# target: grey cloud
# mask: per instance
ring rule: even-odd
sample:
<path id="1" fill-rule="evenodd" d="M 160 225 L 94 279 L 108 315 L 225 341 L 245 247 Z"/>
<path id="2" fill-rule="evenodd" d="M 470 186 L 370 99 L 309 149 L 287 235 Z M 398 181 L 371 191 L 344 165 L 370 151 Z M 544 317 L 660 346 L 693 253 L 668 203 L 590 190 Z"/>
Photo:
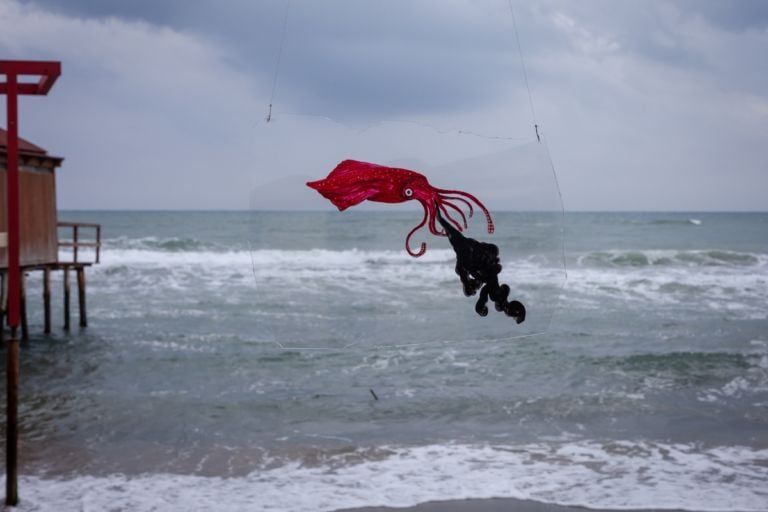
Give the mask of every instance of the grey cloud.
<path id="1" fill-rule="evenodd" d="M 470 108 L 494 102 L 509 84 L 516 63 L 509 60 L 509 44 L 513 35 L 504 24 L 489 24 L 487 18 L 468 20 L 459 12 L 437 20 L 407 3 L 390 3 L 375 4 L 379 10 L 374 17 L 365 16 L 368 25 L 350 26 L 344 16 L 329 17 L 323 7 L 311 7 L 295 14 L 290 20 L 289 33 L 303 32 L 305 38 L 292 38 L 285 48 L 280 80 L 300 86 L 300 90 L 289 91 L 282 98 L 293 96 L 297 107 L 313 112 L 324 113 L 343 111 L 366 115 L 397 115 L 408 112 L 420 113 Z M 318 33 L 311 32 L 307 27 L 320 25 Z"/>
<path id="2" fill-rule="evenodd" d="M 284 110 L 371 117 L 468 109 L 491 104 L 512 85 L 522 86 L 518 62 L 511 51 L 514 39 L 507 3 L 501 0 L 490 1 L 491 10 L 480 9 L 470 3 L 437 1 L 417 2 L 402 0 L 368 3 L 346 0 L 315 2 L 293 0 L 288 11 L 287 36 L 280 67 L 277 96 Z M 35 5 L 42 5 L 65 14 L 88 17 L 117 16 L 204 34 L 226 49 L 232 64 L 250 72 L 265 82 L 271 82 L 280 44 L 286 5 L 285 1 L 258 2 L 238 1 L 227 2 L 225 10 L 220 2 L 207 1 L 197 2 L 120 2 L 35 0 Z M 527 9 L 520 9 L 520 16 L 525 18 Z"/>
<path id="3" fill-rule="evenodd" d="M 186 18 L 190 8 L 194 9 L 196 2 L 190 2 L 183 0 L 165 0 L 161 1 L 143 0 L 124 1 L 120 0 L 21 0 L 23 4 L 34 5 L 59 14 L 84 18 L 94 18 L 115 17 L 134 20 L 140 20 L 155 24 L 177 26 Z"/>
<path id="4" fill-rule="evenodd" d="M 768 46 L 762 6 L 747 2 L 625 1 L 572 1 L 513 2 L 537 114 L 557 165 L 567 206 L 580 209 L 621 208 L 650 209 L 765 208 L 766 156 L 762 134 L 768 129 L 768 68 L 762 65 Z M 61 58 L 66 69 L 51 98 L 25 102 L 24 135 L 67 158 L 60 190 L 62 207 L 128 207 L 237 208 L 250 183 L 279 172 L 257 163 L 255 126 L 266 112 L 286 6 L 283 0 L 124 2 L 35 0 L 18 19 L 36 31 L 0 32 L 5 58 Z M 507 0 L 357 1 L 292 1 L 275 102 L 277 112 L 299 112 L 375 118 L 398 117 L 417 121 L 449 119 L 451 128 L 480 128 L 483 133 L 499 134 L 513 122 L 529 136 L 527 99 Z M 286 141 L 288 152 L 300 147 L 311 158 L 318 143 L 303 136 Z M 13 14 L 15 2 L 0 2 L 0 11 Z M 46 14 L 51 12 L 64 13 L 67 19 Z M 155 183 L 149 190 L 136 183 Z"/>
<path id="5" fill-rule="evenodd" d="M 768 1 L 671 1 L 667 0 L 616 2 L 605 0 L 594 0 L 587 2 L 573 2 L 551 1 L 536 7 L 542 18 L 554 19 L 561 14 L 574 21 L 575 26 L 571 34 L 561 43 L 571 46 L 577 54 L 585 49 L 577 47 L 579 41 L 591 38 L 615 43 L 615 50 L 594 58 L 617 56 L 623 58 L 633 57 L 655 66 L 662 65 L 679 74 L 690 73 L 699 74 L 702 80 L 716 80 L 722 89 L 764 96 L 768 87 L 768 68 L 761 64 L 768 49 L 764 35 L 768 22 Z M 551 38 L 551 27 L 539 23 L 544 38 Z"/>
<path id="6" fill-rule="evenodd" d="M 711 0 L 680 0 L 680 8 L 690 16 L 700 16 L 712 25 L 729 31 L 738 32 L 753 30 L 761 31 L 768 28 L 768 2 L 761 0 L 745 0 L 733 1 Z"/>

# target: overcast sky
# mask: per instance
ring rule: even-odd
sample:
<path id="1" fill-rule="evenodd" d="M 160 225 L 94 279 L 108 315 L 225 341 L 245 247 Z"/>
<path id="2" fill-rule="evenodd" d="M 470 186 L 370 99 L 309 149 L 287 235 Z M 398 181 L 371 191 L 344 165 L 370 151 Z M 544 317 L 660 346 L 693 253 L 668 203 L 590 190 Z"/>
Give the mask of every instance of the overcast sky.
<path id="1" fill-rule="evenodd" d="M 405 120 L 499 136 L 532 137 L 534 115 L 546 138 L 558 176 L 567 210 L 767 210 L 768 201 L 768 2 L 760 0 L 722 1 L 564 1 L 512 2 L 534 107 L 531 111 L 515 40 L 511 12 L 506 0 L 361 1 L 347 0 L 300 2 L 237 0 L 132 0 L 0 0 L 0 59 L 62 60 L 63 74 L 47 98 L 25 97 L 21 104 L 21 136 L 66 159 L 58 177 L 60 209 L 246 209 L 253 185 L 278 176 L 262 157 L 271 150 L 260 137 L 274 85 L 274 119 L 292 113 L 326 115 L 355 127 L 372 121 Z M 311 132 L 301 132 L 287 150 L 312 153 Z M 0 109 L 5 125 L 5 104 Z"/>

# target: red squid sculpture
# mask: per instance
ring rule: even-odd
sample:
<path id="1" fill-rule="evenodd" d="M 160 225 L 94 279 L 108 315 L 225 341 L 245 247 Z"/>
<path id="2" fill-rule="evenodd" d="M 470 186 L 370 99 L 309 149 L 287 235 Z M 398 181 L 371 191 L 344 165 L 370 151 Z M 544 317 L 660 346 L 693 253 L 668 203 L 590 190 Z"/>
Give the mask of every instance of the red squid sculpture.
<path id="1" fill-rule="evenodd" d="M 434 188 L 424 175 L 407 169 L 390 167 L 354 160 L 344 160 L 333 169 L 325 179 L 308 182 L 308 186 L 316 190 L 324 197 L 328 199 L 341 211 L 360 203 L 365 200 L 386 203 L 399 203 L 411 200 L 418 200 L 424 208 L 423 220 L 409 232 L 405 241 L 405 249 L 412 257 L 418 257 L 426 253 L 426 243 L 422 242 L 419 251 L 413 251 L 410 246 L 410 240 L 413 234 L 429 222 L 429 231 L 434 235 L 447 236 L 446 232 L 436 226 L 437 210 L 460 231 L 467 228 L 467 218 L 462 210 L 455 202 L 462 203 L 467 207 L 469 218 L 473 215 L 473 202 L 485 213 L 488 234 L 494 232 L 493 221 L 486 207 L 473 195 L 463 191 Z M 448 207 L 459 214 L 461 223 L 451 216 Z"/>

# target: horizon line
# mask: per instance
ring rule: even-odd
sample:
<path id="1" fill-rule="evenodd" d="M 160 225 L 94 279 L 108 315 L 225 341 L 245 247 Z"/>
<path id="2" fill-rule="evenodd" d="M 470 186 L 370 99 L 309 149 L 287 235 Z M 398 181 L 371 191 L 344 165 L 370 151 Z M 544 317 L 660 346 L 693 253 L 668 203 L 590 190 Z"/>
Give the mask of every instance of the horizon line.
<path id="1" fill-rule="evenodd" d="M 98 208 L 58 208 L 58 212 L 103 212 L 126 213 L 134 212 L 175 213 L 239 213 L 250 212 L 289 213 L 314 213 L 337 212 L 333 209 L 281 209 L 221 208 Z M 768 209 L 713 209 L 709 210 L 695 209 L 598 209 L 563 209 L 562 212 L 566 214 L 571 213 L 768 213 Z M 505 210 L 497 209 L 498 212 L 560 212 L 560 209 L 520 210 Z M 379 213 L 387 211 L 385 208 L 373 210 L 368 209 L 355 211 L 352 213 Z"/>

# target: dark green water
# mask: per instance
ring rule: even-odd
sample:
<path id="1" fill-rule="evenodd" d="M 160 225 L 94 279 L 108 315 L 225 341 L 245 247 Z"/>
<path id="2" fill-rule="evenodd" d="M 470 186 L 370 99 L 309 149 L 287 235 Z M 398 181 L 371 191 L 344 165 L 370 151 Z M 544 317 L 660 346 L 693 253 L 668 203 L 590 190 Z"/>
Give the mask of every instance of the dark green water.
<path id="1" fill-rule="evenodd" d="M 427 234 L 428 254 L 416 260 L 403 251 L 403 236 L 420 219 L 419 213 L 67 212 L 64 217 L 103 224 L 102 264 L 89 269 L 89 329 L 42 336 L 39 277 L 32 276 L 30 286 L 31 341 L 22 345 L 22 471 L 27 495 L 45 504 L 57 496 L 73 510 L 83 498 L 140 510 L 176 491 L 199 505 L 222 491 L 238 496 L 229 510 L 319 510 L 317 502 L 360 504 L 347 496 L 380 490 L 424 500 L 455 496 L 513 496 L 555 503 L 757 511 L 768 507 L 765 484 L 768 450 L 768 214 L 693 213 L 570 213 L 561 227 L 559 215 L 500 213 L 493 238 L 473 225 L 469 235 L 499 244 L 506 281 L 529 308 L 530 319 L 518 326 L 497 312 L 478 318 L 453 271 L 454 256 L 445 240 Z M 568 278 L 565 282 L 560 227 L 564 228 Z M 143 488 L 147 501 L 130 502 L 133 488 Z"/>

